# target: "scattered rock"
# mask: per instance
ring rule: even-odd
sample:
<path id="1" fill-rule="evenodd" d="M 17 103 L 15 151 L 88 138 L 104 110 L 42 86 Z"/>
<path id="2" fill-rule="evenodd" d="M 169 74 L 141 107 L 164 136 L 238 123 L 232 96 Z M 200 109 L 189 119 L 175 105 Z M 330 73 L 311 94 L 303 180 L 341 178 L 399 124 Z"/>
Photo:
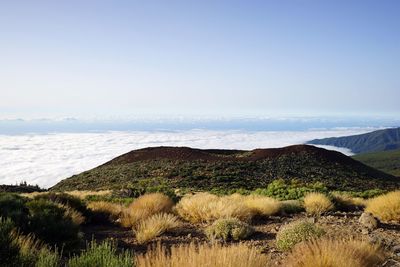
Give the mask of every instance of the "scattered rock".
<path id="1" fill-rule="evenodd" d="M 370 234 L 369 233 L 369 230 L 367 228 L 363 228 L 361 231 L 361 234 L 366 235 Z"/>
<path id="2" fill-rule="evenodd" d="M 400 245 L 397 245 L 393 247 L 392 250 L 395 255 L 400 257 Z"/>
<path id="3" fill-rule="evenodd" d="M 382 267 L 400 267 L 400 262 L 397 261 L 392 259 L 387 260 L 385 263 L 383 263 Z"/>
<path id="4" fill-rule="evenodd" d="M 377 219 L 370 213 L 365 212 L 363 213 L 362 213 L 358 221 L 359 221 L 359 223 L 365 227 L 370 230 L 374 230 L 374 229 L 378 228 L 378 223 L 379 223 Z"/>

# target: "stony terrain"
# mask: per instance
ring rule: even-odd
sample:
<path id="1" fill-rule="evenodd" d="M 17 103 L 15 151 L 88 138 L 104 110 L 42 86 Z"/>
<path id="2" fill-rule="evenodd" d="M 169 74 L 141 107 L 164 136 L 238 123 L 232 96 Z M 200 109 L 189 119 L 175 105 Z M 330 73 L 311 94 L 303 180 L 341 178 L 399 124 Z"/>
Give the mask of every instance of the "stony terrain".
<path id="1" fill-rule="evenodd" d="M 380 223 L 376 229 L 370 229 L 358 221 L 363 211 L 347 212 L 331 212 L 318 218 L 310 217 L 304 213 L 282 216 L 274 216 L 267 219 L 258 219 L 252 222 L 256 231 L 250 239 L 241 242 L 258 247 L 264 253 L 269 255 L 272 263 L 276 266 L 282 266 L 282 260 L 287 256 L 287 252 L 282 252 L 277 249 L 275 243 L 276 234 L 283 225 L 293 221 L 306 218 L 315 222 L 325 230 L 330 237 L 347 239 L 351 238 L 367 240 L 373 243 L 377 243 L 383 246 L 387 252 L 387 261 L 384 266 L 400 266 L 400 224 L 393 222 L 389 224 Z M 209 242 L 202 231 L 206 225 L 196 225 L 185 223 L 180 229 L 165 234 L 146 244 L 138 244 L 131 229 L 123 228 L 112 225 L 107 225 L 89 226 L 84 229 L 85 239 L 90 240 L 93 238 L 99 241 L 109 238 L 117 240 L 119 248 L 123 248 L 131 250 L 137 253 L 143 253 L 153 246 L 158 242 L 168 246 L 193 242 Z"/>

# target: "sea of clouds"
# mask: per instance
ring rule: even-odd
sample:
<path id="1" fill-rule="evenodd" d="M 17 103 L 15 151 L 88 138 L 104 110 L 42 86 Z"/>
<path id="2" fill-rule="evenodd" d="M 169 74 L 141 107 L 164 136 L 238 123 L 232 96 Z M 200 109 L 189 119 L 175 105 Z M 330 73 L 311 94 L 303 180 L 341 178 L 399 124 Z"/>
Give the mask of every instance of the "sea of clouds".
<path id="1" fill-rule="evenodd" d="M 344 136 L 369 132 L 372 128 L 358 128 L 340 129 L 328 130 L 286 131 L 226 131 L 204 130 L 168 131 L 127 131 L 95 133 L 64 133 L 42 134 L 0 135 L 0 184 L 14 184 L 23 181 L 46 188 L 54 185 L 61 180 L 70 176 L 95 167 L 117 156 L 135 149 L 153 146 L 188 146 L 198 148 L 245 149 L 282 147 L 287 145 L 300 144 L 312 139 L 336 136 Z M 326 147 L 330 149 L 335 149 L 350 156 L 351 151 L 342 148 Z"/>

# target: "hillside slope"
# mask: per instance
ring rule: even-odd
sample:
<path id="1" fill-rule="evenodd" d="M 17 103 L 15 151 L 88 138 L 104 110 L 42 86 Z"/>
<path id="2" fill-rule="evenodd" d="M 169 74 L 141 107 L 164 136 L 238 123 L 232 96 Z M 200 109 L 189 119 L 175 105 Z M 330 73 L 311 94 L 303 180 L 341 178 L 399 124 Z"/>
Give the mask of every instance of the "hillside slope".
<path id="1" fill-rule="evenodd" d="M 400 149 L 400 128 L 392 128 L 390 129 L 386 129 L 375 131 L 369 133 L 357 135 L 341 137 L 336 137 L 320 139 L 315 139 L 307 142 L 307 144 L 323 145 L 327 145 L 339 147 L 343 147 L 351 149 L 353 153 L 357 154 L 362 153 L 385 151 L 391 150 Z"/>
<path id="2" fill-rule="evenodd" d="M 130 187 L 163 185 L 172 188 L 184 188 L 196 190 L 209 190 L 213 188 L 234 189 L 240 188 L 251 189 L 264 187 L 273 180 L 278 178 L 291 179 L 296 178 L 306 182 L 314 182 L 319 181 L 334 189 L 361 190 L 375 188 L 393 188 L 399 186 L 400 180 L 392 176 L 376 170 L 338 152 L 305 145 L 297 145 L 275 149 L 258 149 L 250 151 L 226 150 L 203 150 L 184 147 L 163 147 L 147 148 L 133 151 L 118 157 L 96 168 L 71 177 L 60 182 L 51 189 L 54 190 L 75 190 L 116 189 Z"/>
<path id="3" fill-rule="evenodd" d="M 353 158 L 367 165 L 377 169 L 396 176 L 400 177 L 400 149 L 396 149 L 398 150 L 394 150 L 379 152 L 361 154 L 353 156 Z"/>

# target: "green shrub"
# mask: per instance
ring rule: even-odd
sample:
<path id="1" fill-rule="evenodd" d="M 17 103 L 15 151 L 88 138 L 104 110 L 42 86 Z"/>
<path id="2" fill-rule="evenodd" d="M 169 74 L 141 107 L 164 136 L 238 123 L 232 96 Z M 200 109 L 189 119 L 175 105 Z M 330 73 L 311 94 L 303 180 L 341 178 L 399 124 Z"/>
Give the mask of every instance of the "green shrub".
<path id="1" fill-rule="evenodd" d="M 81 255 L 73 257 L 69 260 L 67 266 L 70 267 L 130 267 L 134 266 L 133 256 L 127 252 L 123 252 L 118 255 L 116 249 L 113 243 L 109 241 L 105 241 L 101 244 L 97 244 L 93 240 L 87 247 L 86 251 L 82 252 Z"/>
<path id="2" fill-rule="evenodd" d="M 61 258 L 60 254 L 56 251 L 57 250 L 52 251 L 46 248 L 42 248 L 38 253 L 37 260 L 35 264 L 35 267 L 55 267 L 60 266 Z"/>
<path id="3" fill-rule="evenodd" d="M 6 266 L 43 267 L 57 267 L 60 260 L 59 253 L 50 251 L 47 247 L 43 246 L 34 236 L 30 235 L 25 236 L 19 233 L 14 227 L 13 222 L 9 219 L 0 219 L 0 254 L 1 266 Z"/>
<path id="4" fill-rule="evenodd" d="M 8 218 L 6 219 L 0 217 L 0 256 L 1 264 L 5 266 L 12 266 L 12 264 L 14 264 L 18 262 L 19 258 L 19 249 L 17 245 L 13 241 L 12 234 L 13 228 L 14 230 L 14 225 L 11 219 Z"/>
<path id="5" fill-rule="evenodd" d="M 43 199 L 48 200 L 52 202 L 58 203 L 72 208 L 77 211 L 81 212 L 82 214 L 86 214 L 87 210 L 86 206 L 81 199 L 75 196 L 65 193 L 59 193 L 49 192 L 51 193 L 41 194 L 34 197 L 35 200 Z"/>
<path id="6" fill-rule="evenodd" d="M 266 189 L 257 188 L 253 193 L 272 197 L 281 200 L 291 200 L 303 198 L 306 195 L 311 192 L 328 192 L 327 188 L 320 182 L 306 184 L 294 179 L 287 183 L 284 179 L 275 180 L 268 185 Z"/>
<path id="7" fill-rule="evenodd" d="M 387 193 L 387 191 L 386 190 L 378 189 L 369 189 L 371 190 L 367 190 L 360 192 L 348 192 L 351 196 L 355 197 L 359 197 L 364 198 L 366 199 L 375 197 Z"/>
<path id="8" fill-rule="evenodd" d="M 295 221 L 284 226 L 280 229 L 276 237 L 276 244 L 278 249 L 283 250 L 290 250 L 298 243 L 320 237 L 326 232 L 317 226 L 315 224 L 305 220 L 301 220 L 299 221 Z"/>
<path id="9" fill-rule="evenodd" d="M 32 200 L 26 204 L 30 213 L 30 221 L 29 230 L 35 234 L 39 239 L 51 245 L 55 245 L 59 248 L 63 248 L 67 250 L 74 248 L 80 242 L 80 237 L 79 226 L 73 223 L 71 217 L 64 216 L 66 209 L 54 203 L 44 199 L 39 199 L 37 200 Z"/>
<path id="10" fill-rule="evenodd" d="M 253 234 L 254 230 L 251 226 L 243 222 L 236 218 L 222 218 L 224 219 L 219 219 L 215 221 L 212 225 L 206 228 L 205 232 L 207 236 L 210 240 L 218 239 L 222 239 L 226 241 L 229 240 L 241 240 L 246 238 Z"/>
<path id="11" fill-rule="evenodd" d="M 9 193 L 0 193 L 0 217 L 6 218 L 10 218 L 18 228 L 25 229 L 27 225 L 29 210 L 25 207 L 26 199 L 18 195 Z"/>

